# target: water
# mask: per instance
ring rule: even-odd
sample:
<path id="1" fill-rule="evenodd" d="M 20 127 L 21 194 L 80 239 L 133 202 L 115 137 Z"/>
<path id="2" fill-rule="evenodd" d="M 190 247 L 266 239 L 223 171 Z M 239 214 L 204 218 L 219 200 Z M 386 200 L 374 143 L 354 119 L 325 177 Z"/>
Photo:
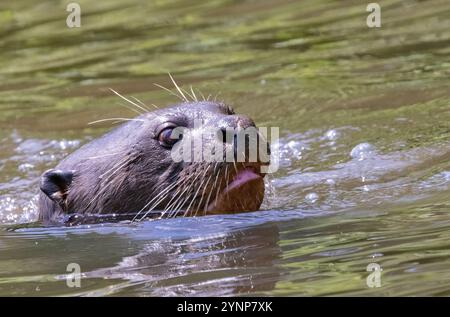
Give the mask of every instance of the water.
<path id="1" fill-rule="evenodd" d="M 0 4 L 0 253 L 0 295 L 265 295 L 450 295 L 450 57 L 450 3 L 446 1 L 382 1 L 382 28 L 370 30 L 365 24 L 367 13 L 361 1 L 183 1 L 155 1 L 144 5 L 141 1 L 79 2 L 82 9 L 82 28 L 65 28 L 66 11 L 63 2 L 23 0 Z M 263 211 L 246 214 L 61 228 L 29 226 L 13 231 L 2 229 L 36 220 L 36 199 L 39 175 L 83 144 L 109 130 L 111 123 L 88 125 L 91 121 L 111 117 L 130 117 L 134 115 L 108 88 L 162 107 L 177 100 L 152 84 L 169 85 L 168 71 L 187 89 L 189 85 L 233 105 L 238 112 L 249 114 L 260 126 L 279 126 L 280 171 L 269 177 Z M 66 286 L 67 264 L 78 263 L 83 273 L 80 289 Z M 381 266 L 381 287 L 371 288 L 366 285 L 367 267 L 371 262 Z"/>

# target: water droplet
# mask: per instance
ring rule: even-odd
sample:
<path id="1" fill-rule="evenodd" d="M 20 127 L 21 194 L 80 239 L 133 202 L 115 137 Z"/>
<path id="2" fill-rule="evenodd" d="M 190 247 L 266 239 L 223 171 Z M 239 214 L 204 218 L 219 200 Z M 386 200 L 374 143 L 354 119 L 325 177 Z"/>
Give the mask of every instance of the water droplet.
<path id="1" fill-rule="evenodd" d="M 328 140 L 333 141 L 337 139 L 339 135 L 337 131 L 333 129 L 328 131 L 327 131 L 325 135 L 325 136 Z"/>
<path id="2" fill-rule="evenodd" d="M 287 143 L 287 147 L 288 147 L 292 150 L 298 150 L 298 149 L 300 145 L 301 144 L 297 141 L 294 141 L 292 140 Z"/>
<path id="3" fill-rule="evenodd" d="M 22 173 L 28 172 L 29 171 L 33 169 L 34 167 L 34 165 L 27 163 L 23 163 L 18 166 L 18 171 Z"/>
<path id="4" fill-rule="evenodd" d="M 309 203 L 314 204 L 319 198 L 318 194 L 313 192 L 314 193 L 310 193 L 305 196 L 305 200 Z"/>
<path id="5" fill-rule="evenodd" d="M 23 140 L 22 138 L 16 130 L 15 130 L 11 133 L 11 137 L 14 143 L 18 144 L 22 142 Z"/>
<path id="6" fill-rule="evenodd" d="M 351 150 L 350 155 L 353 159 L 363 160 L 371 156 L 376 153 L 375 147 L 368 143 L 361 143 L 356 146 Z"/>

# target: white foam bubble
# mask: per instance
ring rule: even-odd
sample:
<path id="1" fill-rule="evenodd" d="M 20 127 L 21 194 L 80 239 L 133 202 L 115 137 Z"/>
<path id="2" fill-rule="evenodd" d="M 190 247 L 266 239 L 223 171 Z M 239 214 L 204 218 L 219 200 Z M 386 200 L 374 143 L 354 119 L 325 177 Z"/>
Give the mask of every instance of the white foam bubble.
<path id="1" fill-rule="evenodd" d="M 318 201 L 319 197 L 317 193 L 312 192 L 312 193 L 307 194 L 305 197 L 306 202 L 312 204 L 316 203 Z"/>
<path id="2" fill-rule="evenodd" d="M 331 129 L 332 130 L 328 130 L 325 134 L 325 138 L 331 141 L 335 141 L 339 136 L 339 134 L 337 130 Z"/>
<path id="3" fill-rule="evenodd" d="M 363 160 L 369 157 L 374 155 L 376 152 L 376 150 L 374 146 L 368 143 L 360 143 L 353 148 L 350 153 L 350 156 L 355 159 L 359 160 Z"/>
<path id="4" fill-rule="evenodd" d="M 25 173 L 34 169 L 35 166 L 33 164 L 27 163 L 23 163 L 18 166 L 18 171 L 22 173 Z"/>

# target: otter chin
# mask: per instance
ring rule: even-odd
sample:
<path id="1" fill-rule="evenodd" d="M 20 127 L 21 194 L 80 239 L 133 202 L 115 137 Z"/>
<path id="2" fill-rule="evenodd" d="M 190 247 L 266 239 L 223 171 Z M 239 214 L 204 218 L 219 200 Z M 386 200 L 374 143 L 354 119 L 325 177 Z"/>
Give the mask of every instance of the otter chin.
<path id="1" fill-rule="evenodd" d="M 245 133 L 251 129 L 257 132 L 255 124 L 248 116 L 237 114 L 227 104 L 207 101 L 185 102 L 151 112 L 147 112 L 122 124 L 100 137 L 86 144 L 65 158 L 53 169 L 47 171 L 40 177 L 39 220 L 45 223 L 53 223 L 71 215 L 134 215 L 132 219 L 144 219 L 149 213 L 158 212 L 160 216 L 172 217 L 181 214 L 187 216 L 200 216 L 212 214 L 258 211 L 264 198 L 264 167 L 269 164 L 268 141 L 258 133 Z M 191 159 L 174 159 L 176 150 Z M 265 157 L 261 156 L 260 146 L 266 150 Z M 197 155 L 199 143 L 204 154 Z M 240 143 L 239 136 L 242 131 L 244 143 Z M 189 144 L 197 144 L 193 151 Z"/>
<path id="2" fill-rule="evenodd" d="M 219 213 L 253 211 L 258 210 L 262 202 L 264 195 L 264 176 L 253 169 L 247 168 L 243 168 L 235 174 L 231 180 L 214 201 L 209 204 L 206 209 L 208 213 Z"/>

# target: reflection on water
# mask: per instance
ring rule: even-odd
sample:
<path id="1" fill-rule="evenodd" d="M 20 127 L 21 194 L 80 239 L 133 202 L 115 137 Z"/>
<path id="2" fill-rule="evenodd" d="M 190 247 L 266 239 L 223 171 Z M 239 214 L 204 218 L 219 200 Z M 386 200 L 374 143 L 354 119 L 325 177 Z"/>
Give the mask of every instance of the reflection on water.
<path id="1" fill-rule="evenodd" d="M 278 227 L 271 225 L 263 225 L 228 233 L 220 233 L 215 235 L 191 238 L 179 241 L 165 240 L 147 241 L 137 255 L 123 258 L 115 267 L 85 273 L 89 277 L 102 277 L 124 279 L 132 282 L 131 292 L 137 295 L 144 293 L 150 295 L 165 296 L 169 295 L 174 296 L 201 295 L 218 296 L 268 291 L 274 289 L 280 273 L 276 265 L 280 252 L 278 244 Z"/>
<path id="2" fill-rule="evenodd" d="M 18 295 L 37 292 L 34 287 L 40 286 L 37 295 L 45 295 L 54 287 L 65 285 L 67 275 L 63 274 L 68 263 L 77 262 L 83 270 L 83 289 L 77 290 L 80 295 L 106 295 L 111 294 L 144 295 L 228 295 L 272 291 L 280 277 L 283 268 L 278 266 L 281 253 L 279 245 L 279 227 L 273 224 L 266 224 L 267 217 L 260 219 L 260 225 L 251 217 L 238 215 L 230 217 L 205 217 L 197 219 L 175 219 L 164 221 L 153 221 L 127 226 L 120 225 L 86 226 L 72 229 L 64 228 L 50 229 L 42 228 L 18 230 L 1 238 L 12 239 L 4 246 L 0 246 L 2 253 L 0 260 L 5 266 L 15 263 L 10 261 L 12 255 L 33 248 L 20 265 L 26 270 L 10 267 L 2 282 L 2 294 L 7 294 L 7 290 L 16 283 L 20 283 Z M 54 252 L 42 258 L 42 251 L 54 247 Z M 89 282 L 104 279 L 113 281 L 97 284 Z M 74 254 L 86 254 L 86 257 L 77 259 Z M 13 278 L 19 272 L 26 275 L 22 278 Z M 32 266 L 37 262 L 41 262 L 38 269 Z M 91 255 L 96 257 L 95 264 L 90 260 Z M 64 243 L 64 248 L 58 248 L 59 243 Z M 51 285 L 39 284 L 46 281 Z M 27 274 L 33 272 L 33 277 Z"/>
<path id="3" fill-rule="evenodd" d="M 182 86 L 194 88 L 232 104 L 236 110 L 252 117 L 261 126 L 280 126 L 281 138 L 275 145 L 281 153 L 279 172 L 269 177 L 263 211 L 248 214 L 99 225 L 62 228 L 23 227 L 14 231 L 0 230 L 0 295 L 283 295 L 450 295 L 450 215 L 450 91 L 450 4 L 447 0 L 412 1 L 393 0 L 382 3 L 382 28 L 369 30 L 365 23 L 367 13 L 361 1 L 268 1 L 161 1 L 115 0 L 99 3 L 79 0 L 83 12 L 81 29 L 65 28 L 66 7 L 53 1 L 20 1 L 0 3 L 0 198 L 0 228 L 36 220 L 36 195 L 39 175 L 86 142 L 112 128 L 108 123 L 90 125 L 86 123 L 109 117 L 131 117 L 135 115 L 108 88 L 161 107 L 177 101 L 152 83 L 170 86 L 167 72 L 171 72 Z M 66 287 L 67 264 L 79 263 L 83 273 L 81 289 Z M 366 283 L 368 264 L 376 263 L 382 266 L 381 288 L 369 288 Z"/>

